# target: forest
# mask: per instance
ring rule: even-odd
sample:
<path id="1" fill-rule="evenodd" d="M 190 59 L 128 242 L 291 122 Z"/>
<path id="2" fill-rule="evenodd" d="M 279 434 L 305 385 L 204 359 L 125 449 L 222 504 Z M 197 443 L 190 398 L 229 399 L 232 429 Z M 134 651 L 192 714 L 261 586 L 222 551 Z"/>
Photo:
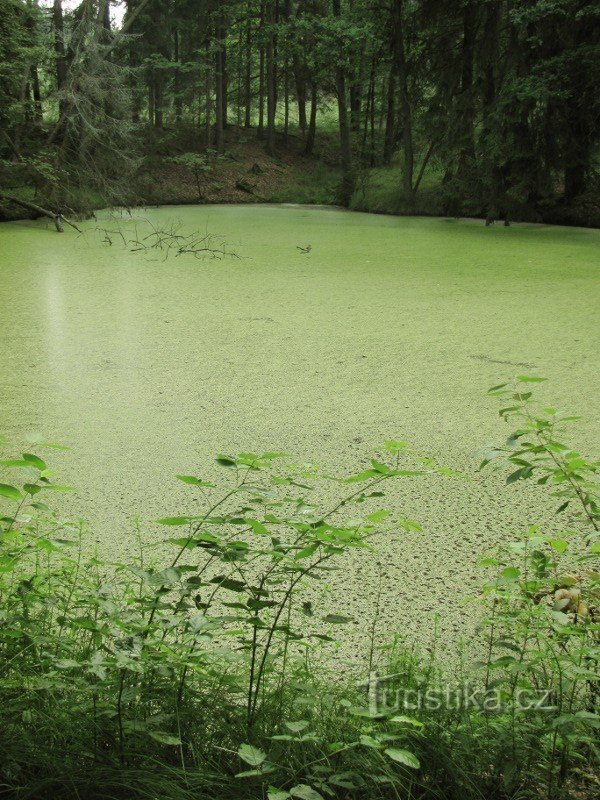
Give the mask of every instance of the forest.
<path id="1" fill-rule="evenodd" d="M 596 800 L 600 795 L 600 291 L 600 3 L 584 0 L 0 0 L 0 800 Z"/>
<path id="2" fill-rule="evenodd" d="M 145 198 L 140 173 L 151 171 L 151 156 L 179 158 L 179 165 L 201 175 L 215 165 L 210 153 L 225 154 L 234 131 L 251 130 L 271 158 L 291 148 L 306 158 L 321 158 L 339 167 L 331 192 L 335 203 L 358 206 L 373 169 L 393 166 L 394 201 L 384 199 L 376 210 L 419 211 L 419 193 L 430 189 L 426 212 L 448 215 L 598 224 L 598 146 L 600 135 L 600 14 L 596 3 L 571 0 L 528 2 L 406 0 L 398 2 L 291 0 L 196 2 L 189 0 L 98 0 L 44 3 L 1 0 L 0 125 L 2 129 L 0 185 L 31 187 L 50 205 L 86 206 L 80 194 L 98 192 L 97 203 L 141 203 Z"/>

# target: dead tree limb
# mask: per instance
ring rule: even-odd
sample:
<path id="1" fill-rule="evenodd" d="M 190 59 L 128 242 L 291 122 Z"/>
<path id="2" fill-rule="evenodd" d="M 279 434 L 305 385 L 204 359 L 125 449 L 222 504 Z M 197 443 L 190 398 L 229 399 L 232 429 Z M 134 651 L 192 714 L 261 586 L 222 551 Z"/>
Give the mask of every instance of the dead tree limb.
<path id="1" fill-rule="evenodd" d="M 0 194 L 0 200 L 2 200 L 13 203 L 36 213 L 40 216 L 46 217 L 50 219 L 54 222 L 57 232 L 62 233 L 64 229 L 62 225 L 63 221 L 80 233 L 82 233 L 81 229 L 74 223 L 62 215 L 61 211 L 55 212 L 51 211 L 33 203 L 5 194 Z"/>

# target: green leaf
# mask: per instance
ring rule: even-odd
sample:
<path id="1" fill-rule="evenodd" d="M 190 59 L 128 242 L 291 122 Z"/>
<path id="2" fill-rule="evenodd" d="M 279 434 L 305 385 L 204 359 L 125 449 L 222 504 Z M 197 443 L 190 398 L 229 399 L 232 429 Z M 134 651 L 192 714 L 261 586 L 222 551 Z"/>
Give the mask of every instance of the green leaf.
<path id="1" fill-rule="evenodd" d="M 501 580 L 508 582 L 513 582 L 519 579 L 520 575 L 519 569 L 514 567 L 507 567 L 502 571 L 501 576 Z"/>
<path id="2" fill-rule="evenodd" d="M 419 728 L 424 728 L 424 723 L 414 718 L 407 716 L 401 715 L 393 717 L 389 721 L 392 723 L 403 724 L 407 724 Z"/>
<path id="3" fill-rule="evenodd" d="M 420 769 L 420 762 L 414 754 L 407 750 L 396 748 L 388 748 L 383 752 L 396 762 L 414 769 Z"/>
<path id="4" fill-rule="evenodd" d="M 242 581 L 237 580 L 225 577 L 226 576 L 217 576 L 211 579 L 210 583 L 217 584 L 221 587 L 235 592 L 243 592 L 246 588 L 246 584 Z"/>
<path id="5" fill-rule="evenodd" d="M 0 495 L 12 500 L 19 501 L 22 499 L 22 495 L 20 491 L 15 487 L 10 485 L 0 483 Z"/>
<path id="6" fill-rule="evenodd" d="M 176 475 L 177 479 L 189 485 L 193 485 L 197 487 L 208 488 L 215 488 L 215 484 L 205 482 L 193 476 L 187 475 Z"/>
<path id="7" fill-rule="evenodd" d="M 217 463 L 221 466 L 230 468 L 236 466 L 236 459 L 229 456 L 224 455 L 220 454 L 217 458 Z"/>
<path id="8" fill-rule="evenodd" d="M 269 535 L 269 531 L 264 524 L 257 520 L 249 518 L 248 517 L 245 521 L 252 529 L 255 534 L 262 535 Z"/>
<path id="9" fill-rule="evenodd" d="M 547 381 L 548 379 L 544 377 L 532 376 L 520 375 L 516 376 L 518 381 L 525 383 L 537 383 Z"/>
<path id="10" fill-rule="evenodd" d="M 47 469 L 46 463 L 40 458 L 33 454 L 27 453 L 22 454 L 24 460 L 39 470 L 43 471 Z"/>
<path id="11" fill-rule="evenodd" d="M 309 721 L 305 720 L 301 720 L 294 722 L 284 722 L 285 726 L 291 731 L 295 733 L 298 733 L 306 729 L 309 725 Z"/>
<path id="12" fill-rule="evenodd" d="M 188 525 L 192 519 L 188 517 L 166 517 L 156 520 L 157 524 L 169 526 L 177 526 Z"/>
<path id="13" fill-rule="evenodd" d="M 249 744 L 242 744 L 238 749 L 238 756 L 245 762 L 251 766 L 256 767 L 260 766 L 266 759 L 266 754 L 261 750 Z"/>
<path id="14" fill-rule="evenodd" d="M 308 785 L 304 784 L 299 784 L 290 789 L 290 795 L 295 798 L 300 798 L 300 800 L 324 800 L 321 794 Z"/>
<path id="15" fill-rule="evenodd" d="M 329 614 L 323 617 L 323 621 L 328 623 L 335 624 L 346 624 L 352 622 L 353 618 L 337 614 Z"/>
<path id="16" fill-rule="evenodd" d="M 290 796 L 289 792 L 270 786 L 267 790 L 267 796 L 268 800 L 288 800 Z"/>
<path id="17" fill-rule="evenodd" d="M 166 745 L 174 746 L 178 746 L 182 744 L 181 740 L 177 737 L 161 731 L 148 731 L 149 735 L 154 739 L 159 742 Z"/>
<path id="18" fill-rule="evenodd" d="M 365 746 L 375 749 L 381 749 L 382 745 L 378 740 L 369 735 L 360 735 L 360 743 Z"/>

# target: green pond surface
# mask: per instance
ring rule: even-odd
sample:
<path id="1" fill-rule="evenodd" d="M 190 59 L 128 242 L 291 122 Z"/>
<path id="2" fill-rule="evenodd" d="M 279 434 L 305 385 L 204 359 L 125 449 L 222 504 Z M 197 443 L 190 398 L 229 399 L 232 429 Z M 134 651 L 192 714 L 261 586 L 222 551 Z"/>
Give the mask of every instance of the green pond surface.
<path id="1" fill-rule="evenodd" d="M 482 222 L 376 216 L 325 208 L 278 206 L 204 206 L 135 210 L 133 218 L 101 215 L 99 222 L 84 223 L 83 237 L 69 230 L 60 236 L 43 222 L 10 223 L 0 226 L 0 429 L 17 446 L 33 430 L 73 448 L 47 455 L 76 493 L 60 498 L 61 510 L 90 521 L 89 544 L 111 559 L 135 548 L 134 517 L 141 516 L 144 539 L 158 542 L 165 534 L 151 521 L 163 515 L 195 513 L 191 492 L 173 476 L 185 472 L 214 478 L 216 452 L 282 450 L 343 473 L 364 466 L 374 448 L 387 438 L 405 439 L 449 466 L 465 470 L 471 479 L 407 479 L 390 492 L 385 506 L 422 523 L 422 533 L 387 530 L 377 554 L 352 557 L 330 581 L 328 611 L 354 614 L 358 623 L 343 630 L 353 654 L 364 649 L 377 586 L 382 583 L 382 632 L 401 631 L 428 638 L 438 612 L 443 640 L 454 642 L 469 631 L 471 607 L 466 598 L 478 592 L 484 572 L 476 566 L 480 552 L 536 521 L 553 531 L 560 524 L 543 488 L 525 483 L 506 488 L 503 473 L 478 474 L 475 451 L 502 440 L 509 428 L 497 417 L 498 401 L 485 395 L 490 386 L 525 372 L 550 378 L 536 390 L 542 399 L 584 416 L 574 433 L 575 444 L 594 456 L 598 446 L 598 300 L 600 231 L 529 225 L 485 228 Z M 109 247 L 94 227 L 148 231 L 149 223 L 221 235 L 240 258 L 211 260 L 132 253 L 115 239 Z"/>

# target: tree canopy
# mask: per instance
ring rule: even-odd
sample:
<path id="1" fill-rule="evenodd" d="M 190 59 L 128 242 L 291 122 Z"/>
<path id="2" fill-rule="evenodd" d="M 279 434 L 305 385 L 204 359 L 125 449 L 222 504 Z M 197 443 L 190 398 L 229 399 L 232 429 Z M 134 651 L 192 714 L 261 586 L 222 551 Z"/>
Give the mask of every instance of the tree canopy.
<path id="1" fill-rule="evenodd" d="M 223 151 L 228 126 L 253 128 L 271 156 L 294 133 L 302 138 L 304 151 L 310 155 L 321 132 L 339 127 L 340 201 L 347 204 L 362 169 L 401 161 L 400 188 L 410 204 L 428 169 L 438 169 L 446 212 L 509 215 L 518 204 L 577 198 L 593 185 L 600 135 L 600 6 L 585 0 L 260 0 L 124 0 L 111 18 L 112 0 L 53 1 L 42 6 L 35 0 L 0 0 L 0 155 L 4 177 L 22 173 L 58 202 L 67 185 L 91 185 L 111 201 L 123 199 L 127 176 L 136 170 L 136 156 L 150 129 L 174 131 L 192 126 L 202 132 L 204 147 Z"/>

